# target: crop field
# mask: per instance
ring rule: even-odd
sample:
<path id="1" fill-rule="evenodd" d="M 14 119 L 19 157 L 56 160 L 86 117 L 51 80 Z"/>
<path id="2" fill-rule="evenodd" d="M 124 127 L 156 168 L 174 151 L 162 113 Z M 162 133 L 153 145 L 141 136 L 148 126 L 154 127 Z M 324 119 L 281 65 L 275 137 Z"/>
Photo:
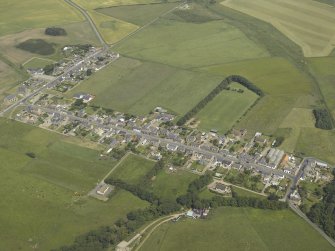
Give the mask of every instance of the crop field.
<path id="1" fill-rule="evenodd" d="M 306 57 L 326 56 L 330 54 L 334 48 L 335 44 L 335 25 L 334 27 L 335 18 L 334 11 L 331 6 L 323 4 L 310 0 L 298 0 L 294 1 L 288 0 L 283 0 L 279 1 L 273 0 L 257 0 L 253 1 L 233 0 L 225 0 L 221 4 L 265 21 L 271 24 L 293 41 L 301 47 Z"/>
<path id="2" fill-rule="evenodd" d="M 99 43 L 96 38 L 93 32 L 87 22 L 75 22 L 77 23 L 66 24 L 59 26 L 65 29 L 68 35 L 66 36 L 48 36 L 44 34 L 45 29 L 44 28 L 28 30 L 19 33 L 7 35 L 0 37 L 0 48 L 4 56 L 14 63 L 19 64 L 23 64 L 29 60 L 34 57 L 41 57 L 41 55 L 33 54 L 27 51 L 22 50 L 16 47 L 19 44 L 29 39 L 42 39 L 48 43 L 52 43 L 56 49 L 56 53 L 46 57 L 57 61 L 60 57 L 60 50 L 63 46 L 71 44 L 90 43 L 88 44 L 96 45 Z"/>
<path id="3" fill-rule="evenodd" d="M 200 120 L 199 128 L 205 130 L 210 131 L 211 129 L 215 129 L 219 131 L 219 133 L 223 134 L 230 130 L 237 120 L 241 118 L 249 108 L 258 98 L 258 96 L 244 87 L 238 84 L 233 84 L 229 86 L 231 90 L 227 90 L 223 91 L 213 100 L 207 104 L 205 108 L 200 111 L 195 117 Z M 244 91 L 243 93 L 236 92 L 240 89 Z M 234 88 L 236 91 L 233 91 Z"/>
<path id="4" fill-rule="evenodd" d="M 108 16 L 92 10 L 93 11 L 89 11 L 89 13 L 104 39 L 107 43 L 112 44 L 118 41 L 126 36 L 130 33 L 134 31 L 139 27 L 135 25 L 109 16 Z"/>
<path id="5" fill-rule="evenodd" d="M 178 171 L 174 173 L 168 173 L 165 171 L 161 171 L 155 178 L 149 186 L 148 189 L 155 193 L 155 194 L 161 198 L 164 198 L 173 200 L 177 198 L 179 196 L 186 193 L 189 184 L 198 177 L 197 175 L 184 171 L 178 170 L 180 171 Z"/>
<path id="6" fill-rule="evenodd" d="M 185 68 L 197 67 L 222 63 L 226 63 L 246 59 L 265 57 L 269 56 L 268 52 L 249 39 L 238 29 L 220 20 L 201 23 L 182 22 L 171 20 L 167 17 L 159 20 L 150 26 L 119 44 L 115 48 L 120 53 L 133 58 L 142 59 Z"/>
<path id="7" fill-rule="evenodd" d="M 144 158 L 140 156 L 132 154 L 130 154 L 124 159 L 122 161 L 117 167 L 115 171 L 111 174 L 112 177 L 116 179 L 120 179 L 130 184 L 137 184 L 153 166 L 154 166 L 155 162 Z"/>
<path id="8" fill-rule="evenodd" d="M 123 57 L 79 85 L 70 92 L 69 96 L 81 91 L 90 93 L 97 96 L 93 101 L 94 104 L 124 112 L 142 115 L 147 114 L 157 106 L 162 106 L 178 114 L 184 114 L 196 104 L 199 100 L 205 96 L 216 86 L 222 81 L 223 77 L 219 76 L 213 76 L 206 73 L 196 72 L 179 69 L 165 65 L 131 59 Z"/>
<path id="9" fill-rule="evenodd" d="M 266 58 L 264 59 L 249 60 L 241 62 L 207 67 L 201 69 L 213 74 L 222 74 L 226 75 L 237 74 L 241 75 L 247 78 L 264 91 L 265 95 L 246 115 L 237 126 L 240 128 L 245 128 L 252 133 L 259 131 L 268 134 L 272 134 L 276 131 L 283 121 L 289 114 L 293 108 L 307 108 L 309 109 L 315 105 L 317 98 L 313 92 L 314 87 L 311 81 L 301 73 L 291 64 L 283 58 Z"/>
<path id="10" fill-rule="evenodd" d="M 110 224 L 120 217 L 124 217 L 128 210 L 145 207 L 147 203 L 124 191 L 119 191 L 108 202 L 104 203 L 86 196 L 87 189 L 92 187 L 96 184 L 97 180 L 105 175 L 105 171 L 110 169 L 113 164 L 108 161 L 98 160 L 98 151 L 70 144 L 71 138 L 65 137 L 43 130 L 9 120 L 1 119 L 0 124 L 1 133 L 0 138 L 0 167 L 1 175 L 0 180 L 2 187 L 0 194 L 2 199 L 0 203 L 1 210 L 0 221 L 0 230 L 2 234 L 0 246 L 0 250 L 30 250 L 34 249 L 49 250 L 71 242 L 78 235 L 96 228 L 102 225 Z M 25 154 L 30 151 L 36 154 L 36 158 L 32 159 Z"/>
<path id="11" fill-rule="evenodd" d="M 130 5 L 116 6 L 107 8 L 97 9 L 97 12 L 128 22 L 134 24 L 141 26 L 144 25 L 153 20 L 162 14 L 172 9 L 180 3 L 163 3 L 161 4 L 156 4 L 134 5 Z"/>
<path id="12" fill-rule="evenodd" d="M 303 220 L 288 210 L 277 211 L 263 210 L 248 208 L 228 208 L 227 207 L 212 210 L 207 220 L 198 220 L 186 219 L 173 223 L 169 222 L 162 225 L 153 232 L 149 239 L 145 242 L 140 250 L 145 251 L 158 250 L 156 251 L 175 250 L 248 250 L 252 251 L 271 250 L 292 250 L 296 251 L 311 250 L 333 250 L 332 246 L 325 240 L 319 236 L 319 234 Z"/>
<path id="13" fill-rule="evenodd" d="M 323 95 L 327 104 L 327 105 L 331 111 L 334 118 L 335 118 L 335 87 L 334 83 L 335 79 L 335 74 L 334 70 L 335 66 L 335 57 L 326 57 L 322 58 L 312 58 L 308 60 L 309 63 L 312 70 L 318 79 L 318 82 Z"/>
<path id="14" fill-rule="evenodd" d="M 32 0 L 28 1 L 14 0 L 9 1 L 1 1 L 1 10 L 2 8 L 0 19 L 0 36 L 7 34 L 11 34 L 23 31 L 28 29 L 45 27 L 49 26 L 60 25 L 69 23 L 78 22 L 84 20 L 80 13 L 68 5 L 62 0 Z"/>
<path id="15" fill-rule="evenodd" d="M 89 0 L 74 0 L 76 3 L 87 9 L 91 9 L 104 8 L 112 6 L 129 5 L 138 5 L 142 4 L 159 3 L 162 1 L 158 0 L 93 0 L 95 1 Z"/>

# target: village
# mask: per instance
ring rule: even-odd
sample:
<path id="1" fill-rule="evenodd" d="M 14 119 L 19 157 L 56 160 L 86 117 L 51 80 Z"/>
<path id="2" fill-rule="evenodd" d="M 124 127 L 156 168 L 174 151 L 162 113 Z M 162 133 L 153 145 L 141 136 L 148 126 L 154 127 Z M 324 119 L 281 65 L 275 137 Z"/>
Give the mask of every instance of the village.
<path id="1" fill-rule="evenodd" d="M 170 171 L 180 168 L 199 175 L 212 171 L 215 181 L 208 187 L 210 191 L 226 196 L 231 196 L 231 186 L 237 186 L 263 195 L 274 194 L 281 200 L 291 199 L 295 204 L 300 205 L 301 201 L 297 187 L 298 182 L 306 179 L 310 182 L 329 182 L 332 178 L 330 169 L 327 163 L 312 158 L 304 159 L 285 152 L 277 147 L 277 138 L 266 136 L 259 131 L 250 138 L 246 129 L 233 129 L 225 135 L 220 135 L 216 129 L 206 132 L 193 128 L 176 126 L 173 122 L 177 116 L 162 107 L 156 107 L 147 116 L 137 116 L 126 114 L 106 108 L 93 105 L 94 94 L 78 92 L 70 97 L 63 95 L 68 91 L 113 61 L 119 58 L 119 54 L 102 51 L 93 47 L 78 48 L 74 46 L 62 49 L 67 57 L 53 66 L 51 71 L 46 74 L 45 69 L 28 69 L 31 77 L 17 88 L 17 93 L 7 96 L 1 105 L 2 109 L 13 109 L 12 118 L 19 121 L 67 135 L 84 138 L 105 145 L 106 149 L 100 156 L 119 159 L 129 150 L 155 160 L 160 160 L 164 154 L 169 154 L 171 161 Z M 109 191 L 104 184 L 99 184 L 94 194 L 99 197 L 106 197 Z"/>

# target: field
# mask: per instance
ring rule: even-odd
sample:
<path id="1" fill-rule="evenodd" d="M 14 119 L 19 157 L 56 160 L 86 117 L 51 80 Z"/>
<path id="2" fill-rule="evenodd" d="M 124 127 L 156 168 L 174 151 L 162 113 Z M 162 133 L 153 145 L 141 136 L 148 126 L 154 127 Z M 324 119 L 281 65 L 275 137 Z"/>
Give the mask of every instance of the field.
<path id="1" fill-rule="evenodd" d="M 16 71 L 6 64 L 4 62 L 0 61 L 0 95 L 4 92 L 10 88 L 20 80 L 20 76 L 18 75 Z"/>
<path id="2" fill-rule="evenodd" d="M 236 126 L 240 128 L 245 128 L 252 133 L 259 131 L 267 134 L 271 134 L 275 133 L 277 129 L 294 108 L 304 108 L 309 109 L 314 106 L 318 98 L 315 94 L 314 87 L 311 81 L 293 65 L 283 58 L 267 58 L 263 59 L 249 60 L 241 62 L 214 66 L 202 68 L 202 70 L 214 74 L 223 74 L 227 75 L 234 74 L 238 74 L 247 78 L 264 91 L 265 95 L 241 121 Z"/>
<path id="3" fill-rule="evenodd" d="M 56 49 L 56 53 L 46 57 L 57 61 L 61 57 L 60 50 L 63 46 L 71 44 L 89 43 L 90 44 L 95 45 L 99 44 L 93 32 L 88 23 L 84 22 L 75 22 L 77 23 L 66 24 L 59 26 L 65 29 L 68 35 L 66 36 L 48 36 L 44 34 L 45 28 L 33 29 L 24 31 L 19 33 L 7 35 L 0 37 L 0 48 L 3 54 L 7 58 L 12 62 L 16 64 L 22 64 L 34 57 L 42 57 L 39 55 L 35 54 L 16 48 L 17 45 L 29 39 L 42 39 L 47 42 L 53 44 Z"/>
<path id="4" fill-rule="evenodd" d="M 195 23 L 171 20 L 167 17 L 159 20 L 150 26 L 115 47 L 120 53 L 133 58 L 142 59 L 185 68 L 197 67 L 222 63 L 226 63 L 246 59 L 265 57 L 269 55 L 265 50 L 249 39 L 238 29 L 220 20 L 200 23 Z"/>
<path id="5" fill-rule="evenodd" d="M 162 225 L 157 229 L 144 244 L 140 250 L 145 251 L 158 250 L 156 251 L 175 250 L 253 250 L 290 250 L 294 251 L 313 250 L 333 250 L 332 246 L 325 240 L 320 237 L 318 233 L 299 217 L 289 210 L 277 211 L 263 210 L 248 208 L 219 208 L 211 211 L 207 220 L 190 220 L 192 219 L 181 220 L 176 223 L 169 222 Z"/>
<path id="6" fill-rule="evenodd" d="M 95 185 L 98 179 L 102 178 L 114 164 L 107 160 L 98 160 L 99 151 L 78 146 L 72 143 L 80 143 L 70 138 L 1 118 L 0 123 L 1 134 L 0 139 L 0 167 L 1 175 L 0 180 L 2 187 L 0 194 L 2 199 L 0 203 L 1 212 L 0 219 L 1 224 L 0 229 L 2 234 L 0 246 L 0 250 L 30 250 L 34 249 L 49 250 L 71 242 L 77 235 L 94 229 L 102 225 L 110 224 L 120 217 L 124 216 L 128 211 L 147 206 L 146 202 L 142 201 L 125 191 L 121 191 L 115 194 L 109 202 L 105 203 L 86 196 L 87 191 Z M 28 157 L 26 152 L 33 152 L 37 155 L 35 159 Z M 84 141 L 81 145 L 86 145 Z"/>
<path id="7" fill-rule="evenodd" d="M 231 90 L 227 90 L 223 91 L 203 109 L 195 116 L 200 120 L 199 128 L 205 130 L 209 131 L 212 129 L 217 129 L 219 133 L 223 134 L 230 130 L 233 126 L 246 112 L 253 103 L 257 100 L 258 96 L 244 87 L 238 84 L 230 85 Z M 239 89 L 245 91 L 242 93 L 240 93 L 231 89 Z"/>
<path id="8" fill-rule="evenodd" d="M 155 178 L 152 182 L 148 188 L 158 196 L 161 198 L 165 198 L 173 200 L 175 199 L 179 196 L 186 193 L 189 184 L 198 177 L 197 175 L 184 171 L 178 171 L 174 173 L 168 173 L 165 171 L 161 171 Z"/>
<path id="9" fill-rule="evenodd" d="M 134 24 L 141 26 L 145 25 L 159 16 L 164 13 L 175 7 L 178 3 L 161 3 L 163 4 L 158 4 L 136 5 L 132 5 L 116 6 L 107 8 L 97 9 L 97 11 L 103 14 Z"/>
<path id="10" fill-rule="evenodd" d="M 104 8 L 112 6 L 129 5 L 147 4 L 154 3 L 159 3 L 162 1 L 156 0 L 97 0 L 93 1 L 89 0 L 75 0 L 73 1 L 85 8 L 88 9 Z"/>
<path id="11" fill-rule="evenodd" d="M 116 169 L 111 175 L 114 179 L 120 179 L 130 184 L 137 184 L 148 171 L 154 166 L 155 162 L 133 154 L 130 154 L 124 159 L 119 164 Z"/>
<path id="12" fill-rule="evenodd" d="M 334 84 L 335 78 L 335 74 L 333 70 L 335 66 L 335 57 L 326 57 L 322 58 L 312 58 L 308 59 L 308 62 L 310 66 L 312 71 L 316 76 L 318 79 L 319 85 L 328 107 L 331 111 L 334 118 L 335 118 L 335 88 Z"/>
<path id="13" fill-rule="evenodd" d="M 104 39 L 107 43 L 112 44 L 118 41 L 126 36 L 130 33 L 134 31 L 139 27 L 135 25 L 109 16 L 108 16 L 92 10 L 93 11 L 89 11 L 89 13 Z"/>
<path id="14" fill-rule="evenodd" d="M 49 64 L 55 63 L 56 62 L 48 59 L 41 58 L 35 57 L 25 63 L 23 66 L 27 69 L 43 68 L 45 66 Z"/>
<path id="15" fill-rule="evenodd" d="M 142 115 L 147 114 L 157 106 L 162 106 L 180 115 L 184 114 L 196 104 L 199 100 L 205 96 L 216 86 L 222 81 L 223 77 L 219 76 L 213 76 L 206 73 L 196 72 L 180 69 L 160 64 L 136 60 L 123 57 L 79 85 L 70 92 L 69 96 L 80 91 L 87 92 L 97 96 L 92 103 L 105 107 L 113 108 L 118 111 Z M 189 95 L 191 91 L 192 95 Z"/>
<path id="16" fill-rule="evenodd" d="M 60 0 L 35 0 L 27 1 L 15 0 L 10 1 L 2 1 L 1 5 L 0 28 L 0 36 L 7 34 L 11 34 L 23 31 L 23 30 L 35 28 L 39 28 L 64 24 L 82 21 L 83 19 L 79 12 L 72 8 L 67 5 L 64 1 Z"/>
<path id="17" fill-rule="evenodd" d="M 285 35 L 301 47 L 306 57 L 326 56 L 330 54 L 334 48 L 335 36 L 335 28 L 334 26 L 335 18 L 332 7 L 310 0 L 304 0 L 292 1 L 288 0 L 276 1 L 261 0 L 249 1 L 248 2 L 241 0 L 226 0 L 221 3 L 226 6 L 263 20 L 272 24 Z"/>

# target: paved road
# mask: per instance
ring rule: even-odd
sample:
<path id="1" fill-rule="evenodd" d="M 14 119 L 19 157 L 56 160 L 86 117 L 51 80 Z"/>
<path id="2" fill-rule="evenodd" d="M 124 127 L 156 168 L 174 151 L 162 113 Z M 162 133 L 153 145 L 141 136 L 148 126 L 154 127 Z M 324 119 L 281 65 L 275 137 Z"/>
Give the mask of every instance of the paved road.
<path id="1" fill-rule="evenodd" d="M 82 63 L 91 58 L 96 56 L 97 55 L 102 52 L 102 50 L 98 50 L 94 53 L 89 55 L 82 60 L 77 63 L 73 66 L 68 69 L 61 75 L 57 77 L 53 80 L 37 89 L 27 96 L 19 100 L 11 105 L 0 112 L 0 116 L 4 116 L 5 113 L 11 110 L 16 108 L 18 106 L 23 104 L 34 96 L 46 89 L 54 87 L 59 81 L 62 77 L 66 75 L 72 71 L 77 69 L 81 67 Z"/>
<path id="2" fill-rule="evenodd" d="M 108 130 L 113 129 L 123 131 L 129 134 L 134 134 L 147 139 L 150 140 L 158 141 L 165 144 L 173 144 L 179 147 L 196 152 L 202 154 L 213 156 L 217 158 L 223 158 L 230 161 L 239 162 L 239 159 L 233 156 L 224 156 L 220 153 L 208 151 L 200 148 L 187 145 L 169 139 L 161 138 L 157 136 L 153 136 L 145 133 L 141 131 L 135 131 L 131 130 L 111 124 L 107 125 L 100 123 L 91 119 L 84 118 L 78 117 L 74 115 L 67 111 L 61 112 L 57 110 L 38 106 L 31 105 L 31 107 L 38 108 L 47 112 L 52 113 L 59 113 L 71 120 L 76 120 L 82 122 L 82 123 L 100 127 Z M 292 175 L 284 173 L 282 170 L 274 170 L 258 164 L 250 163 L 241 163 L 242 165 L 261 171 L 265 173 L 272 173 L 285 176 L 291 179 L 294 177 Z"/>
<path id="3" fill-rule="evenodd" d="M 87 11 L 80 6 L 70 0 L 63 0 L 67 3 L 77 9 L 82 13 L 85 18 L 89 23 L 92 29 L 100 42 L 104 48 L 108 48 L 108 44 L 107 44 L 98 30 L 95 24 L 88 13 L 87 12 Z"/>
<path id="4" fill-rule="evenodd" d="M 308 223 L 317 231 L 321 234 L 321 236 L 325 238 L 334 248 L 335 246 L 335 241 L 327 235 L 315 224 L 311 221 L 309 219 L 299 208 L 295 206 L 290 202 L 289 201 L 289 205 L 292 210 L 302 218 Z"/>

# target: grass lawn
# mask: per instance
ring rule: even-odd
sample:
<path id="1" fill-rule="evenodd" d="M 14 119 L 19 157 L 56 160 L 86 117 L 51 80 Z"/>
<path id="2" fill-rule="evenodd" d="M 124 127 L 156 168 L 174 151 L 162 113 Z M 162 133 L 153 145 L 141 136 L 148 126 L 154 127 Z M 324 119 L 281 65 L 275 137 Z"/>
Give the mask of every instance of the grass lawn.
<path id="1" fill-rule="evenodd" d="M 250 192 L 240 188 L 232 186 L 232 191 L 234 191 L 238 196 L 245 197 L 253 197 L 263 199 L 267 197 L 254 193 Z"/>
<path id="2" fill-rule="evenodd" d="M 84 20 L 81 14 L 75 9 L 69 6 L 68 4 L 61 0 L 35 0 L 27 1 L 15 0 L 10 1 L 2 1 L 1 5 L 0 30 L 0 36 L 2 35 L 16 33 L 28 29 L 45 27 L 65 24 L 67 23 L 78 22 Z"/>
<path id="3" fill-rule="evenodd" d="M 163 18 L 153 24 L 115 47 L 121 54 L 139 59 L 143 59 L 186 68 L 203 66 L 236 61 L 247 59 L 263 57 L 267 57 L 269 54 L 255 43 L 247 38 L 241 31 L 221 20 L 201 23 L 192 23 L 175 21 Z"/>
<path id="4" fill-rule="evenodd" d="M 112 44 L 118 41 L 129 34 L 130 33 L 134 31 L 139 27 L 135 25 L 106 15 L 100 13 L 90 9 L 89 13 L 104 39 L 107 43 Z"/>
<path id="5" fill-rule="evenodd" d="M 140 156 L 132 154 L 130 154 L 124 159 L 120 161 L 123 161 L 119 163 L 116 169 L 111 175 L 112 177 L 116 179 L 120 179 L 130 184 L 134 184 L 138 183 L 147 172 L 154 166 L 155 162 L 144 158 Z"/>
<path id="6" fill-rule="evenodd" d="M 97 160 L 98 151 L 77 146 L 69 143 L 71 139 L 51 132 L 12 121 L 1 119 L 0 124 L 1 133 L 0 138 L 0 170 L 1 174 L 0 179 L 2 186 L 0 193 L 2 199 L 0 203 L 0 230 L 2 234 L 0 246 L 0 250 L 30 250 L 38 248 L 40 250 L 49 250 L 73 242 L 74 237 L 103 225 L 111 224 L 120 217 L 124 217 L 127 212 L 139 208 L 146 207 L 148 204 L 129 193 L 124 191 L 119 191 L 108 202 L 104 203 L 86 196 L 87 190 L 94 186 L 98 178 L 102 178 L 111 165 Z M 36 159 L 32 159 L 25 154 L 33 151 L 36 155 Z"/>
<path id="7" fill-rule="evenodd" d="M 179 196 L 186 193 L 187 191 L 188 186 L 191 182 L 199 177 L 200 176 L 184 171 L 178 170 L 177 172 L 173 173 L 168 173 L 165 171 L 161 171 L 155 178 L 152 182 L 151 184 L 148 184 L 148 188 L 161 198 L 174 199 L 175 199 Z"/>
<path id="8" fill-rule="evenodd" d="M 189 110 L 201 99 L 205 96 L 224 79 L 220 76 L 214 76 L 204 73 L 178 69 L 173 67 L 155 63 L 145 62 L 128 58 L 121 58 L 112 64 L 91 77 L 70 91 L 69 96 L 81 91 L 91 93 L 97 97 L 92 102 L 97 105 L 114 109 L 120 111 L 139 115 L 143 115 L 147 114 L 157 106 L 161 106 L 170 110 L 178 114 L 184 114 Z"/>
<path id="9" fill-rule="evenodd" d="M 231 90 L 224 90 L 210 102 L 195 116 L 200 120 L 199 129 L 210 131 L 212 129 L 216 129 L 222 134 L 223 134 L 230 130 L 237 121 L 246 113 L 249 108 L 258 98 L 258 96 L 244 87 L 238 84 L 234 84 L 230 85 Z M 231 89 L 240 89 L 244 91 L 243 93 L 240 93 Z"/>
<path id="10" fill-rule="evenodd" d="M 164 13 L 172 9 L 180 3 L 163 3 L 159 4 L 135 5 L 131 5 L 117 6 L 107 8 L 97 9 L 97 11 L 101 13 L 121 20 L 141 26 L 145 25 L 159 16 Z"/>
<path id="11" fill-rule="evenodd" d="M 290 250 L 294 251 L 313 250 L 333 250 L 332 246 L 302 219 L 289 210 L 275 211 L 246 208 L 226 208 L 213 209 L 207 220 L 190 220 L 192 219 L 181 220 L 176 223 L 167 223 L 160 226 L 142 246 L 141 251 L 149 251 L 154 250 L 158 251 L 171 250 L 236 250 Z"/>

